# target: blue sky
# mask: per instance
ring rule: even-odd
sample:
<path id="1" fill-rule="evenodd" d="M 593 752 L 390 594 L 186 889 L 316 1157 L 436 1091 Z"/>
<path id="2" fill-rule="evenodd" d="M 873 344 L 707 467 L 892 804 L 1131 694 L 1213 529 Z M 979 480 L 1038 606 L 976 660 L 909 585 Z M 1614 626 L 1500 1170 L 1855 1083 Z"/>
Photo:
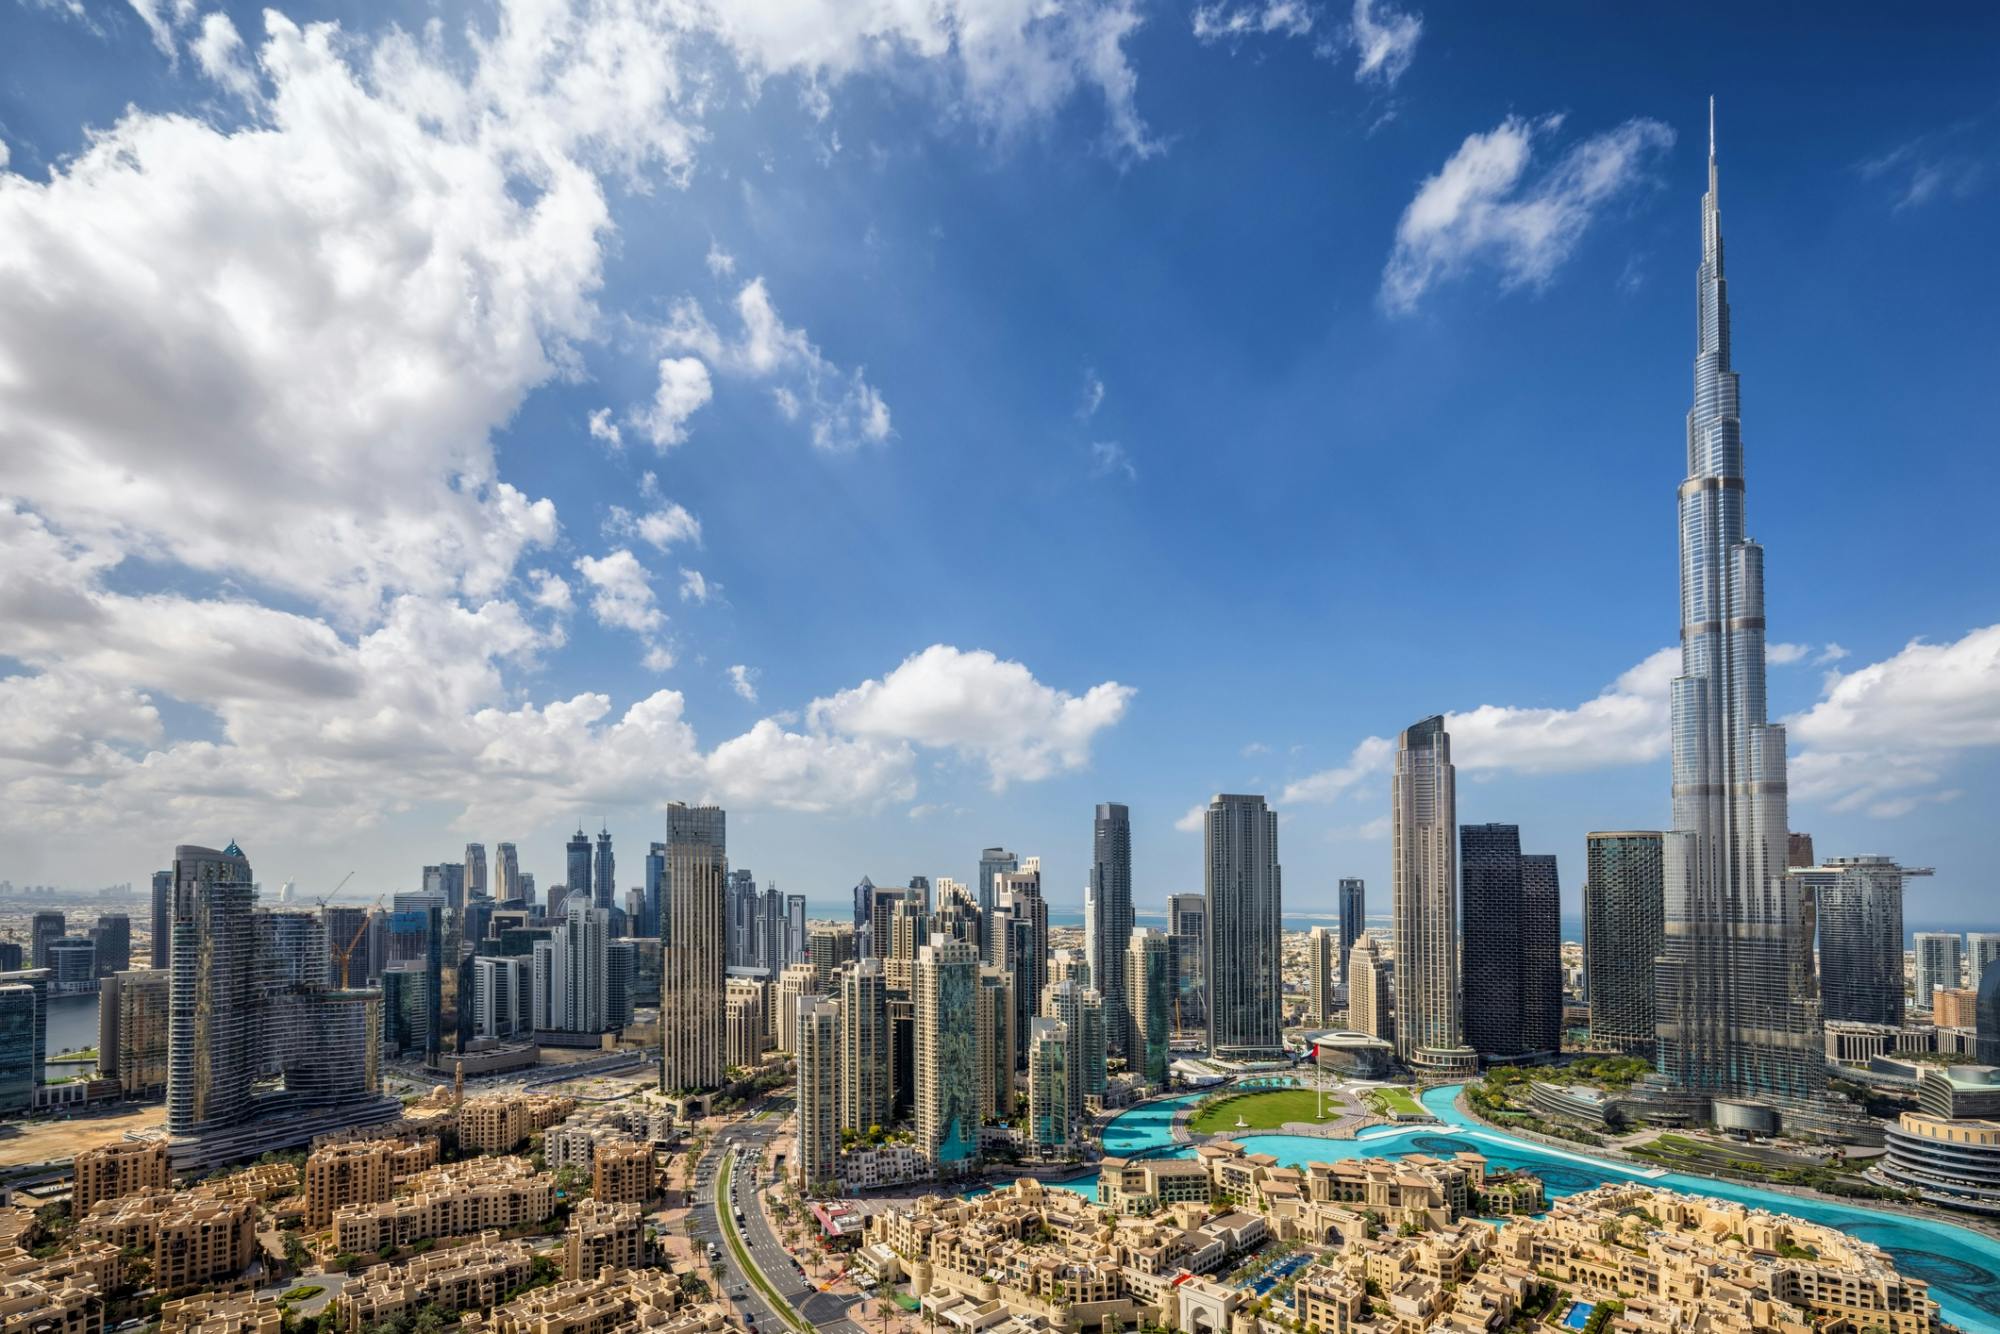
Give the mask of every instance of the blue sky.
<path id="1" fill-rule="evenodd" d="M 907 22 L 842 5 L 575 0 L 568 5 L 220 7 L 11 0 L 0 11 L 0 238 L 1 321 L 0 629 L 0 877 L 79 884 L 141 879 L 180 842 L 242 841 L 265 879 L 395 890 L 469 839 L 516 841 L 544 886 L 558 877 L 565 829 L 608 821 L 632 882 L 665 799 L 724 801 L 735 861 L 816 899 L 919 872 L 968 879 L 986 843 L 1041 854 L 1054 898 L 1080 899 L 1093 801 L 1132 805 L 1140 901 L 1199 886 L 1200 835 L 1176 826 L 1214 790 L 1266 791 L 1280 807 L 1288 907 L 1324 907 L 1345 873 L 1388 895 L 1382 739 L 1429 712 L 1453 713 L 1463 821 L 1514 820 L 1577 892 L 1585 830 L 1666 821 L 1665 688 L 1676 627 L 1673 490 L 1682 472 L 1708 95 L 1719 97 L 1723 201 L 1754 533 L 1769 549 L 1772 713 L 1793 720 L 1794 822 L 1827 854 L 1886 852 L 1939 871 L 1911 889 L 1912 920 L 1993 921 L 1985 815 L 2000 795 L 2000 546 L 1993 533 L 2000 25 L 1973 9 L 1767 13 L 1074 0 L 1055 9 L 955 0 Z"/>

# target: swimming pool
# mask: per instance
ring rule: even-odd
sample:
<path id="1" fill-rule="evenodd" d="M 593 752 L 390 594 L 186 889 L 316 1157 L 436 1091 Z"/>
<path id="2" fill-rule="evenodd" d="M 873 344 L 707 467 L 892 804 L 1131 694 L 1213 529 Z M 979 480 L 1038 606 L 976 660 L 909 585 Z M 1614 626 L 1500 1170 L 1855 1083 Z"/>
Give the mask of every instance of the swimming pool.
<path id="1" fill-rule="evenodd" d="M 1563 1327 L 1575 1330 L 1585 1329 L 1595 1308 L 1594 1303 L 1573 1302 L 1566 1311 L 1561 1322 Z"/>
<path id="2" fill-rule="evenodd" d="M 1834 1227 L 1886 1249 L 1902 1272 L 1927 1281 L 1947 1320 L 1969 1331 L 2000 1331 L 2000 1241 L 1944 1221 L 1792 1196 L 1746 1184 L 1675 1173 L 1659 1175 L 1578 1152 L 1541 1147 L 1481 1125 L 1455 1108 L 1459 1085 L 1431 1089 L 1422 1095 L 1423 1106 L 1445 1126 L 1373 1131 L 1351 1141 L 1272 1134 L 1241 1137 L 1246 1151 L 1268 1153 L 1287 1166 L 1360 1157 L 1395 1158 L 1409 1153 L 1448 1154 L 1473 1148 L 1498 1167 L 1525 1169 L 1541 1177 L 1551 1198 L 1574 1194 L 1610 1182 L 1630 1181 L 1732 1200 Z M 1105 1129 L 1105 1153 L 1120 1156 L 1180 1157 L 1192 1152 L 1171 1140 L 1173 1115 L 1207 1095 L 1191 1094 L 1141 1105 L 1115 1118 Z M 1053 1184 L 1096 1199 L 1097 1173 Z"/>

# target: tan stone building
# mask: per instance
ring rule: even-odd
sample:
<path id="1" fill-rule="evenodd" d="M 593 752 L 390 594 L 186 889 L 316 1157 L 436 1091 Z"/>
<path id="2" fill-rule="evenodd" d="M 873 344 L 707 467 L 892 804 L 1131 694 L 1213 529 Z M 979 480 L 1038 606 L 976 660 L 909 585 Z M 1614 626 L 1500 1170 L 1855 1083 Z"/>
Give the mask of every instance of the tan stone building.
<path id="1" fill-rule="evenodd" d="M 571 1280 L 594 1278 L 605 1269 L 640 1269 L 646 1262 L 646 1244 L 643 1215 L 638 1204 L 581 1201 L 573 1211 L 566 1238 L 564 1277 Z"/>
<path id="2" fill-rule="evenodd" d="M 167 1302 L 161 1307 L 159 1334 L 278 1334 L 282 1331 L 284 1309 L 274 1297 L 260 1297 L 248 1292 L 200 1293 Z"/>
<path id="3" fill-rule="evenodd" d="M 250 1264 L 255 1254 L 256 1205 L 248 1200 L 222 1200 L 197 1192 L 136 1195 L 101 1202 L 78 1224 L 77 1235 L 103 1241 L 120 1250 L 136 1247 L 152 1253 L 154 1287 L 166 1291 L 233 1278 Z"/>
<path id="4" fill-rule="evenodd" d="M 31 1331 L 35 1334 L 100 1334 L 103 1328 L 104 1299 L 93 1285 L 73 1279 L 57 1280 L 18 1279 L 0 1283 L 0 1331 Z"/>
<path id="5" fill-rule="evenodd" d="M 71 1207 L 74 1216 L 82 1217 L 98 1202 L 144 1192 L 166 1192 L 171 1182 L 167 1143 L 163 1140 L 146 1141 L 120 1141 L 78 1151 L 74 1160 L 75 1181 Z"/>
<path id="6" fill-rule="evenodd" d="M 350 1282 L 336 1302 L 340 1327 L 352 1334 L 386 1323 L 423 1304 L 433 1303 L 449 1311 L 468 1312 L 488 1310 L 500 1297 L 529 1280 L 534 1255 L 525 1242 L 500 1240 L 498 1233 L 488 1231 L 474 1244 L 431 1251 L 400 1265 L 382 1266 L 367 1272 L 364 1281 Z"/>
<path id="7" fill-rule="evenodd" d="M 592 1194 L 596 1200 L 606 1202 L 645 1202 L 654 1196 L 657 1178 L 653 1147 L 649 1144 L 634 1140 L 610 1139 L 596 1144 L 592 1164 Z"/>
<path id="8" fill-rule="evenodd" d="M 305 1225 L 315 1229 L 327 1227 L 337 1209 L 350 1204 L 370 1204 L 388 1200 L 396 1186 L 439 1162 L 439 1142 L 428 1136 L 405 1140 L 369 1140 L 330 1144 L 314 1150 L 307 1159 L 304 1173 Z"/>
<path id="9" fill-rule="evenodd" d="M 651 1334 L 707 1334 L 733 1328 L 722 1307 L 709 1303 L 689 1304 L 679 1289 L 677 1277 L 664 1269 L 606 1270 L 591 1280 L 568 1280 L 530 1292 L 484 1316 L 470 1315 L 461 1323 L 461 1334 L 621 1334 L 642 1329 Z"/>
<path id="10" fill-rule="evenodd" d="M 564 1120 L 576 1109 L 574 1099 L 547 1094 L 503 1093 L 467 1099 L 457 1112 L 458 1139 L 462 1150 L 483 1153 L 509 1153 L 519 1148 L 532 1135 Z"/>
<path id="11" fill-rule="evenodd" d="M 386 1246 L 402 1247 L 429 1238 L 465 1235 L 545 1220 L 555 1208 L 555 1179 L 550 1173 L 535 1173 L 524 1159 L 509 1157 L 471 1160 L 430 1169 L 407 1182 L 408 1193 L 380 1203 L 347 1205 L 335 1211 L 332 1220 L 337 1248 L 360 1256 Z"/>

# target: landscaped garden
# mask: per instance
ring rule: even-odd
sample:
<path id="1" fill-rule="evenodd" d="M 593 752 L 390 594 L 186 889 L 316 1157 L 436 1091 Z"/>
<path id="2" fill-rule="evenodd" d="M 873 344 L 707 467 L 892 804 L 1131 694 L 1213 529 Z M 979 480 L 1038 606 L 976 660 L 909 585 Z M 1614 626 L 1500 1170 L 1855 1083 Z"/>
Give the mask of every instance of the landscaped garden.
<path id="1" fill-rule="evenodd" d="M 1190 1117 L 1189 1129 L 1198 1134 L 1210 1134 L 1238 1129 L 1239 1118 L 1252 1130 L 1276 1130 L 1289 1122 L 1316 1123 L 1322 1104 L 1320 1094 L 1311 1089 L 1290 1088 L 1243 1093 L 1226 1093 L 1205 1103 Z M 1324 1106 L 1329 1118 L 1348 1110 L 1339 1097 L 1331 1092 L 1325 1095 Z"/>
<path id="2" fill-rule="evenodd" d="M 1364 1095 L 1372 1108 L 1382 1115 L 1396 1115 L 1418 1117 L 1427 1115 L 1426 1111 L 1408 1089 L 1395 1086 L 1382 1086 L 1367 1090 Z"/>

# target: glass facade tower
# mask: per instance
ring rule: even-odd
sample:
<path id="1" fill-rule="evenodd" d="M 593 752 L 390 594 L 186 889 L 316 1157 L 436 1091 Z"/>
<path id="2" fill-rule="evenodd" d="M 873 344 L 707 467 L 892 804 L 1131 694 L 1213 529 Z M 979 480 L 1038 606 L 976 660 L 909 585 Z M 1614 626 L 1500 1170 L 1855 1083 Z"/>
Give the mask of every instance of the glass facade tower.
<path id="1" fill-rule="evenodd" d="M 1657 1067 L 1670 1086 L 1686 1093 L 1800 1106 L 1822 1102 L 1825 1086 L 1822 1028 L 1809 902 L 1789 876 L 1785 729 L 1767 722 L 1764 549 L 1744 534 L 1745 483 L 1737 375 L 1731 364 L 1730 325 L 1711 104 L 1708 192 L 1703 197 L 1693 404 L 1686 418 L 1686 476 L 1678 491 L 1682 665 L 1670 691 L 1673 827 L 1664 844 L 1664 950 L 1657 977 Z"/>

